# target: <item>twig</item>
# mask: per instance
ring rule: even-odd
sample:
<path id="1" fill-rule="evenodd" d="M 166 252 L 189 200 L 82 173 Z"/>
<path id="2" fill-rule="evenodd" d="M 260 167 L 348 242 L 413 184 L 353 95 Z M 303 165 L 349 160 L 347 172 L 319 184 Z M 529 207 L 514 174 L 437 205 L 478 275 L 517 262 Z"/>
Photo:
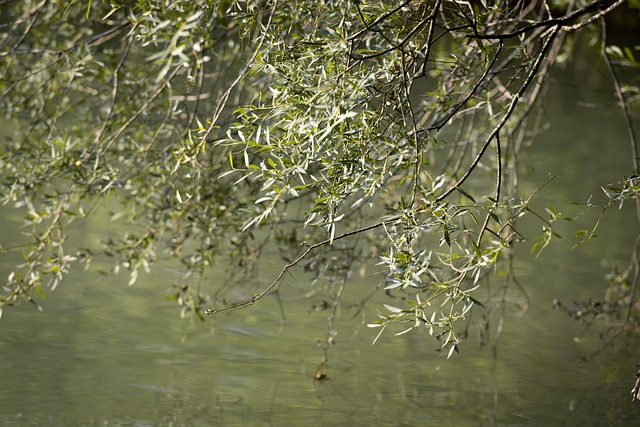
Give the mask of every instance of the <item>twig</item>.
<path id="1" fill-rule="evenodd" d="M 479 34 L 474 27 L 475 34 L 469 35 L 468 38 L 485 39 L 491 40 L 496 39 L 502 40 L 516 37 L 540 27 L 553 27 L 560 28 L 566 31 L 572 31 L 580 28 L 585 25 L 589 24 L 594 19 L 602 17 L 621 4 L 625 0 L 619 0 L 601 11 L 595 14 L 583 22 L 577 24 L 569 25 L 574 21 L 586 14 L 603 7 L 612 0 L 597 0 L 580 9 L 559 18 L 552 18 L 547 20 L 534 23 L 509 33 L 497 34 Z"/>
<path id="2" fill-rule="evenodd" d="M 520 99 L 528 88 L 538 71 L 553 41 L 559 32 L 561 27 L 557 25 L 551 32 L 538 55 L 519 91 L 513 96 L 512 100 L 500 122 L 495 127 L 486 140 L 475 158 L 463 176 L 458 181 L 442 194 L 436 198 L 435 202 L 438 203 L 445 199 L 465 182 L 473 172 L 478 165 L 481 159 L 492 141 L 499 133 L 513 113 Z"/>
<path id="3" fill-rule="evenodd" d="M 252 57 L 247 62 L 244 68 L 240 72 L 234 81 L 229 86 L 226 91 L 222 94 L 207 128 L 200 138 L 205 141 L 216 126 L 217 122 L 225 108 L 230 96 L 234 89 L 242 80 L 247 74 L 260 52 L 266 37 L 267 32 L 265 30 L 263 34 L 254 50 Z M 272 10 L 264 27 L 265 29 L 271 26 L 272 19 L 278 6 L 276 0 L 273 5 Z"/>
<path id="4" fill-rule="evenodd" d="M 619 79 L 611 61 L 606 51 L 606 23 L 602 19 L 601 53 L 610 74 L 627 126 L 633 158 L 633 165 L 634 173 L 637 174 L 639 170 L 639 163 L 636 137 L 625 99 L 620 87 Z M 614 340 L 618 338 L 630 321 L 635 300 L 640 277 L 640 265 L 638 259 L 638 247 L 640 243 L 640 236 L 638 236 L 634 244 L 630 266 L 633 270 L 633 277 L 631 281 L 629 299 L 625 316 L 621 324 L 611 336 L 596 350 L 589 355 L 587 359 L 594 357 L 610 345 Z M 597 226 L 605 211 L 613 201 L 612 198 L 603 208 L 598 219 Z M 640 222 L 640 200 L 636 197 L 636 206 L 638 219 Z M 632 391 L 636 397 L 637 393 L 638 382 Z M 590 238 L 595 232 L 595 226 L 594 229 L 590 234 Z"/>
<path id="5" fill-rule="evenodd" d="M 373 21 L 367 24 L 365 22 L 365 28 L 359 31 L 353 35 L 346 39 L 349 41 L 351 41 L 365 33 L 371 28 L 374 27 L 395 13 L 400 10 L 413 0 L 406 0 L 400 3 L 394 8 L 388 12 L 380 16 Z"/>
<path id="6" fill-rule="evenodd" d="M 203 313 L 208 315 L 226 311 L 240 309 L 254 304 L 268 294 L 271 290 L 275 288 L 284 275 L 293 267 L 303 260 L 313 250 L 323 246 L 329 245 L 333 242 L 344 238 L 362 233 L 385 225 L 396 221 L 399 217 L 393 217 L 393 218 L 382 221 L 369 226 L 350 231 L 336 237 L 325 240 L 309 246 L 307 248 L 303 253 L 294 260 L 283 267 L 277 277 L 273 280 L 271 284 L 258 294 L 254 294 L 250 299 L 218 309 L 206 309 Z"/>
<path id="7" fill-rule="evenodd" d="M 439 123 L 427 129 L 428 130 L 433 130 L 440 131 L 457 113 L 477 92 L 481 86 L 484 84 L 487 77 L 492 70 L 499 56 L 502 51 L 503 46 L 503 42 L 501 39 L 496 53 L 490 63 L 486 68 L 483 74 L 479 79 L 474 86 L 468 93 L 463 100 L 458 103 L 443 119 L 439 120 Z"/>
<path id="8" fill-rule="evenodd" d="M 587 25 L 598 19 L 603 18 L 607 14 L 622 4 L 626 0 L 618 0 L 613 4 L 605 9 L 595 14 L 584 21 L 570 26 L 564 26 L 563 29 L 565 31 L 574 31 L 578 29 L 582 28 Z"/>
<path id="9" fill-rule="evenodd" d="M 488 211 L 481 229 L 480 229 L 476 244 L 477 247 L 480 247 L 482 239 L 486 230 L 488 229 L 488 225 L 493 213 L 497 207 L 498 202 L 500 199 L 501 194 L 502 178 L 502 158 L 500 138 L 498 133 L 496 136 L 496 167 L 497 165 L 494 201 L 493 205 L 490 207 Z"/>
<path id="10" fill-rule="evenodd" d="M 603 57 L 606 64 L 614 86 L 616 95 L 620 104 L 627 128 L 631 148 L 633 167 L 633 173 L 636 175 L 640 174 L 640 161 L 638 153 L 638 144 L 632 120 L 628 108 L 628 106 L 620 85 L 618 76 L 606 50 L 607 41 L 606 40 L 606 24 L 603 18 L 602 25 L 601 54 Z M 640 199 L 636 199 L 636 207 L 638 219 L 640 223 Z"/>
<path id="11" fill-rule="evenodd" d="M 392 46 L 381 51 L 372 54 L 366 55 L 358 55 L 352 54 L 352 58 L 359 60 L 366 60 L 375 58 L 386 54 L 395 50 L 402 50 L 405 44 L 415 36 L 422 28 L 426 24 L 435 20 L 436 15 L 439 9 L 440 0 L 439 0 L 431 14 L 417 24 L 415 26 L 403 39 L 396 44 L 392 44 Z M 430 30 L 431 35 L 433 30 Z"/>

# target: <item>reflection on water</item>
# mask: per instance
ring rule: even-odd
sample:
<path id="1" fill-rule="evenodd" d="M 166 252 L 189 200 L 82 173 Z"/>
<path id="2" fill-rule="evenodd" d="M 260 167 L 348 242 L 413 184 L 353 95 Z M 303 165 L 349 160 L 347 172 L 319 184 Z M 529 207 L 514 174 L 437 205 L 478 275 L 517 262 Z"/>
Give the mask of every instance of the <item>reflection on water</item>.
<path id="1" fill-rule="evenodd" d="M 517 272 L 532 301 L 528 312 L 519 311 L 514 303 L 508 306 L 509 319 L 494 359 L 492 349 L 480 346 L 473 327 L 460 355 L 446 361 L 426 332 L 397 336 L 388 334 L 371 346 L 376 331 L 367 330 L 363 316 L 350 310 L 348 305 L 370 289 L 374 279 L 348 284 L 335 345 L 330 351 L 326 382 L 312 381 L 323 352 L 316 344 L 324 339 L 327 312 L 307 311 L 316 301 L 300 301 L 297 287 L 308 286 L 299 272 L 294 286 L 281 289 L 286 308 L 284 326 L 277 302 L 269 298 L 246 310 L 221 314 L 207 322 L 189 325 L 179 321 L 173 303 L 164 298 L 172 283 L 163 270 L 140 278 L 134 288 L 127 287 L 125 276 L 99 276 L 95 273 L 74 272 L 59 289 L 48 294 L 41 313 L 28 304 L 6 309 L 0 324 L 0 417 L 1 425 L 120 426 L 183 425 L 437 425 L 441 426 L 512 425 L 623 426 L 640 422 L 640 404 L 629 402 L 637 354 L 637 339 L 625 336 L 588 364 L 581 359 L 599 346 L 598 330 L 585 331 L 562 312 L 552 310 L 552 298 L 567 300 L 601 294 L 604 270 L 600 265 L 602 258 L 625 260 L 638 228 L 630 209 L 608 213 L 598 241 L 571 251 L 571 238 L 559 240 L 535 262 L 523 245 Z M 607 129 L 609 141 L 626 139 L 615 112 L 562 104 L 575 95 L 570 87 L 558 85 L 553 93 L 559 100 L 550 111 L 553 128 L 540 136 L 532 165 L 536 172 L 525 185 L 535 188 L 549 172 L 560 176 L 543 196 L 562 209 L 566 200 L 583 201 L 601 185 L 626 173 L 626 142 L 609 150 L 586 125 L 594 123 L 598 129 Z M 380 301 L 368 301 L 365 312 L 371 321 Z M 5 220 L 4 240 L 16 232 L 14 222 Z M 586 215 L 582 226 L 566 225 L 566 237 L 594 219 Z M 523 300 L 516 290 L 506 296 L 511 303 Z M 566 130 L 581 144 L 568 145 Z M 501 286 L 500 278 L 494 278 L 494 287 Z"/>

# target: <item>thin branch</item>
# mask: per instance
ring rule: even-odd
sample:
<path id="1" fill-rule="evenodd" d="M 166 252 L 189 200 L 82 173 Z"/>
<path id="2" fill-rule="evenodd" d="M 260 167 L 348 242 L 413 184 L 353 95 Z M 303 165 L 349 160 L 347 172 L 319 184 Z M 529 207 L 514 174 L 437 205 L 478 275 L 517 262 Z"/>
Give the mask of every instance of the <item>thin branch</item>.
<path id="1" fill-rule="evenodd" d="M 478 236 L 476 243 L 476 246 L 480 247 L 481 242 L 485 232 L 488 228 L 488 224 L 496 208 L 501 195 L 502 175 L 502 158 L 500 138 L 498 133 L 496 136 L 496 184 L 494 199 L 495 199 L 493 205 L 490 207 Z"/>
<path id="2" fill-rule="evenodd" d="M 120 32 L 125 28 L 131 26 L 131 22 L 124 22 L 124 23 L 100 33 L 84 39 L 79 39 L 69 46 L 63 49 L 18 49 L 7 51 L 0 51 L 0 57 L 29 54 L 30 55 L 37 55 L 46 54 L 57 55 L 78 49 L 81 45 L 97 46 L 101 45 L 119 35 Z"/>
<path id="3" fill-rule="evenodd" d="M 263 34 L 254 50 L 253 54 L 236 78 L 229 86 L 226 91 L 222 94 L 211 119 L 208 127 L 199 139 L 205 141 L 216 126 L 218 120 L 225 108 L 230 96 L 234 89 L 242 80 L 247 74 L 260 52 L 266 38 L 267 32 L 266 30 L 271 26 L 272 19 L 278 6 L 277 0 L 274 3 L 266 24 L 263 29 Z"/>
<path id="4" fill-rule="evenodd" d="M 513 32 L 500 34 L 479 34 L 474 27 L 474 34 L 468 35 L 469 38 L 492 40 L 502 40 L 516 37 L 541 27 L 559 27 L 566 31 L 572 31 L 581 27 L 582 23 L 571 25 L 571 23 L 584 15 L 601 8 L 606 7 L 603 11 L 596 13 L 595 17 L 600 18 L 621 4 L 625 0 L 617 0 L 613 5 L 605 6 L 612 0 L 597 0 L 580 9 L 559 18 L 553 18 L 543 21 L 536 22 Z M 591 22 L 591 16 L 584 25 L 586 25 Z"/>
<path id="5" fill-rule="evenodd" d="M 631 148 L 633 167 L 633 171 L 636 176 L 640 173 L 640 160 L 638 157 L 638 144 L 632 120 L 629 112 L 627 103 L 621 88 L 618 76 L 609 56 L 606 51 L 607 42 L 606 37 L 606 24 L 604 19 L 602 19 L 602 25 L 601 54 L 604 59 L 611 77 L 615 90 L 627 127 Z M 631 263 L 634 273 L 631 285 L 631 292 L 624 321 L 622 328 L 629 322 L 634 304 L 638 286 L 640 272 L 640 268 L 637 251 L 640 237 L 638 237 L 634 245 Z M 636 212 L 639 223 L 640 221 L 640 199 L 635 197 L 636 207 Z"/>
<path id="6" fill-rule="evenodd" d="M 435 16 L 440 9 L 442 1 L 438 0 L 434 7 L 433 13 L 434 17 L 429 23 L 426 45 L 425 53 L 425 57 L 423 61 L 421 76 L 426 77 L 427 62 L 431 54 L 431 49 L 433 45 L 434 41 L 434 37 L 435 23 L 436 21 Z"/>
<path id="7" fill-rule="evenodd" d="M 168 87 L 169 87 L 172 80 L 184 66 L 178 64 L 171 73 L 169 73 L 162 83 L 158 85 L 156 89 L 150 97 L 144 104 L 144 105 L 130 116 L 125 123 L 104 142 L 104 146 L 101 151 L 103 152 L 107 151 L 110 147 L 130 125 L 142 115 L 162 92 Z M 88 162 L 94 149 L 99 145 L 99 141 L 95 141 L 84 154 L 81 160 L 82 164 Z"/>
<path id="8" fill-rule="evenodd" d="M 281 271 L 271 284 L 258 294 L 253 295 L 250 299 L 219 309 L 208 309 L 203 312 L 206 314 L 213 314 L 226 311 L 240 309 L 253 305 L 274 289 L 287 272 L 293 267 L 299 263 L 309 255 L 314 250 L 320 247 L 330 245 L 335 241 L 343 239 L 347 237 L 356 235 L 391 223 L 397 220 L 399 217 L 394 217 L 368 226 L 347 232 L 332 239 L 327 239 L 312 245 L 308 246 L 304 252 L 294 260 L 283 267 Z"/>
<path id="9" fill-rule="evenodd" d="M 47 0 L 43 0 L 40 4 L 35 7 L 35 12 L 29 12 L 33 17 L 22 34 L 14 45 L 11 50 L 7 52 L 3 52 L 3 56 L 10 56 L 10 60 L 4 73 L 0 77 L 0 79 L 4 79 L 5 76 L 9 69 L 9 67 L 12 61 L 12 57 L 32 29 L 39 15 L 47 2 Z"/>
<path id="10" fill-rule="evenodd" d="M 614 86 L 616 95 L 618 99 L 626 122 L 630 140 L 632 153 L 634 174 L 638 174 L 639 168 L 639 164 L 637 142 L 632 122 L 627 106 L 626 100 L 621 90 L 618 76 L 606 50 L 607 45 L 606 36 L 606 24 L 602 18 L 601 37 L 601 54 L 606 64 Z M 624 318 L 620 325 L 597 350 L 594 351 L 585 358 L 588 360 L 592 358 L 610 346 L 623 332 L 631 319 L 633 309 L 640 280 L 640 264 L 638 258 L 638 248 L 640 244 L 640 236 L 638 236 L 634 244 L 629 269 L 633 271 L 633 276 L 631 280 L 629 297 Z M 590 234 L 589 239 L 593 236 L 598 225 L 606 209 L 610 206 L 614 199 L 610 199 L 609 201 L 602 209 L 599 217 L 594 228 Z M 640 381 L 636 381 L 636 384 L 632 390 L 633 398 L 637 398 L 640 388 Z M 639 222 L 640 220 L 640 200 L 636 198 L 636 208 Z M 637 374 L 636 377 L 640 378 Z"/>
<path id="11" fill-rule="evenodd" d="M 101 128 L 99 132 L 98 132 L 94 141 L 94 146 L 98 144 L 104 133 L 112 117 L 119 86 L 119 74 L 129 53 L 134 40 L 133 36 L 128 41 L 126 45 L 119 61 L 113 72 L 113 78 L 110 104 L 107 109 L 106 115 Z"/>
<path id="12" fill-rule="evenodd" d="M 362 60 L 372 59 L 386 54 L 392 51 L 397 50 L 402 50 L 403 46 L 417 34 L 421 29 L 424 25 L 431 21 L 435 20 L 435 17 L 439 9 L 439 1 L 430 15 L 419 22 L 401 41 L 394 45 L 381 51 L 368 55 L 360 55 L 352 54 L 353 59 Z"/>
<path id="13" fill-rule="evenodd" d="M 621 5 L 625 0 L 619 0 L 607 8 L 579 23 L 571 26 L 567 26 L 563 27 L 563 31 L 574 31 L 584 27 L 585 26 L 590 24 L 596 20 L 602 18 L 614 9 Z"/>
<path id="14" fill-rule="evenodd" d="M 633 172 L 636 176 L 640 174 L 640 161 L 638 153 L 638 143 L 633 124 L 626 100 L 622 91 L 617 73 L 606 51 L 607 42 L 606 39 L 606 24 L 603 18 L 602 23 L 602 27 L 601 54 L 604 60 L 612 80 L 617 98 L 625 120 L 631 148 L 633 167 Z M 636 199 L 636 206 L 639 222 L 640 220 L 640 199 Z"/>
<path id="15" fill-rule="evenodd" d="M 528 88 L 538 71 L 551 45 L 560 30 L 561 26 L 556 26 L 546 40 L 529 73 L 518 92 L 514 95 L 510 104 L 506 112 L 501 120 L 488 137 L 470 166 L 465 173 L 457 182 L 441 195 L 436 198 L 435 202 L 438 203 L 442 201 L 458 188 L 466 181 L 476 168 L 491 142 L 499 133 L 513 113 L 520 99 Z"/>
<path id="16" fill-rule="evenodd" d="M 369 24 L 365 24 L 365 28 L 359 31 L 353 35 L 346 39 L 349 41 L 351 41 L 367 32 L 370 28 L 374 27 L 391 16 L 411 2 L 413 0 L 405 0 L 394 8 L 388 12 L 380 16 L 370 23 Z"/>
<path id="17" fill-rule="evenodd" d="M 463 100 L 458 103 L 447 116 L 440 120 L 440 123 L 427 129 L 428 130 L 434 130 L 438 131 L 442 129 L 454 116 L 477 92 L 480 87 L 484 84 L 487 77 L 489 73 L 493 68 L 502 50 L 503 46 L 503 42 L 501 39 L 496 53 L 490 63 L 485 70 L 483 74 L 474 86 L 468 93 Z"/>

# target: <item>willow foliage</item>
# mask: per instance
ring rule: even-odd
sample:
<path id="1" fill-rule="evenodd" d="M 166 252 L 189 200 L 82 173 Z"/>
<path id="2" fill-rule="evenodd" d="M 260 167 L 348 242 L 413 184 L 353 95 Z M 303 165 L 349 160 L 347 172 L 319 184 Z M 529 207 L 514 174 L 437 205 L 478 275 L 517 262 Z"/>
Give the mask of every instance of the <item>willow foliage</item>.
<path id="1" fill-rule="evenodd" d="M 2 202 L 23 212 L 30 241 L 12 249 L 3 241 L 5 255 L 21 251 L 23 259 L 5 282 L 1 305 L 35 300 L 34 294 L 57 286 L 73 263 L 90 261 L 100 250 L 114 258 L 116 270 L 127 269 L 133 285 L 140 270 L 149 270 L 159 257 L 177 257 L 194 286 L 176 286 L 175 296 L 186 317 L 248 306 L 278 290 L 282 276 L 298 268 L 335 296 L 334 311 L 346 282 L 365 268 L 376 271 L 370 287 L 406 297 L 407 305 L 387 304 L 370 326 L 382 329 L 394 322 L 407 322 L 405 331 L 426 326 L 450 353 L 458 348 L 457 321 L 466 318 L 474 305 L 484 305 L 477 293 L 497 268 L 508 273 L 514 244 L 532 237 L 519 232 L 519 217 L 538 216 L 543 232 L 533 247 L 539 251 L 552 240 L 555 217 L 531 211 L 531 195 L 518 191 L 519 154 L 539 126 L 538 115 L 550 67 L 572 54 L 570 42 L 579 31 L 598 30 L 601 19 L 623 2 L 601 1 L 520 2 L 307 0 L 277 1 L 209 1 L 199 0 L 71 2 L 42 1 L 4 2 L 0 40 L 0 102 L 11 133 L 1 152 Z M 124 233 L 104 236 L 102 248 L 74 248 L 65 240 L 68 225 L 107 208 Z M 225 298 L 225 291 L 239 288 L 253 276 L 263 252 L 276 250 L 283 256 L 282 272 L 261 288 L 241 287 L 247 298 L 239 301 Z M 235 267 L 226 280 L 211 280 L 212 269 L 229 264 Z"/>

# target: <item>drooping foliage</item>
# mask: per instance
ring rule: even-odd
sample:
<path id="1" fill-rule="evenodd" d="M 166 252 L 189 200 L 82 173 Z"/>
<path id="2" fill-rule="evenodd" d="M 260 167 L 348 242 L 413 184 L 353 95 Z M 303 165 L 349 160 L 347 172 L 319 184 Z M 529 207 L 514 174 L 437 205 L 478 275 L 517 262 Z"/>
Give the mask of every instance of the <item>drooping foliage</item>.
<path id="1" fill-rule="evenodd" d="M 602 20 L 623 1 L 510 2 L 506 1 L 260 1 L 64 2 L 45 1 L 3 2 L 0 61 L 0 99 L 8 135 L 1 152 L 2 202 L 24 211 L 29 241 L 6 252 L 22 252 L 23 258 L 6 282 L 1 305 L 12 305 L 58 285 L 73 262 L 89 262 L 101 248 L 67 247 L 66 230 L 71 222 L 106 211 L 122 226 L 122 235 L 104 235 L 102 251 L 113 258 L 116 269 L 128 269 L 131 284 L 160 257 L 176 257 L 195 286 L 177 286 L 175 295 L 186 317 L 248 306 L 277 291 L 282 277 L 296 266 L 335 295 L 334 311 L 346 282 L 365 267 L 379 273 L 370 287 L 406 297 L 407 305 L 388 304 L 371 326 L 383 329 L 393 322 L 408 322 L 405 331 L 426 326 L 450 353 L 458 349 L 457 321 L 466 317 L 474 305 L 483 305 L 476 292 L 498 267 L 508 273 L 515 243 L 534 237 L 522 234 L 517 223 L 525 215 L 539 218 L 542 231 L 532 248 L 540 252 L 554 237 L 555 212 L 543 215 L 530 209 L 531 194 L 523 194 L 518 187 L 520 152 L 540 126 L 543 96 L 550 68 L 570 57 L 576 34 L 586 32 L 598 39 Z M 228 300 L 224 291 L 242 286 L 254 273 L 263 253 L 278 250 L 284 260 L 281 273 L 261 288 L 245 287 L 246 300 Z M 637 199 L 638 166 L 635 162 L 629 173 L 619 200 Z M 606 59 L 618 59 L 617 66 L 637 66 L 632 54 L 603 44 Z M 228 279 L 211 282 L 206 275 L 223 264 L 234 267 Z M 632 109 L 634 84 L 630 81 L 620 103 Z"/>

